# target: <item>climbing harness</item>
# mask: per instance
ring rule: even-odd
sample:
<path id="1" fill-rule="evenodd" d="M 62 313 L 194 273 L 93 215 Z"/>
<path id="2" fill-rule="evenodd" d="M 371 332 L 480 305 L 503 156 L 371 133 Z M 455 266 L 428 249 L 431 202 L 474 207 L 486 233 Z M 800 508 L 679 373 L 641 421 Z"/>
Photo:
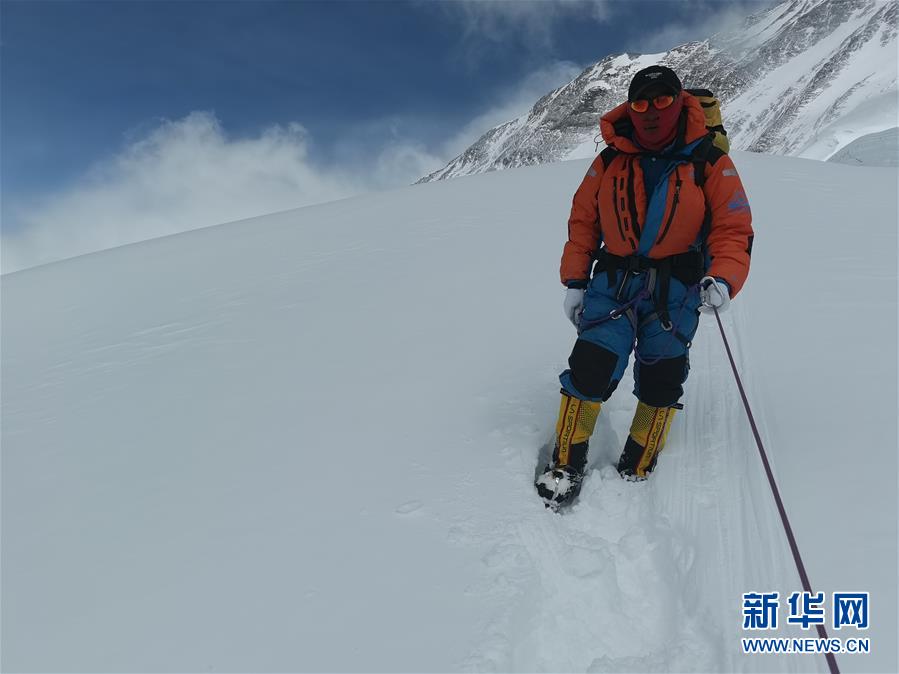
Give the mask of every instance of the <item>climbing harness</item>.
<path id="1" fill-rule="evenodd" d="M 578 325 L 579 333 L 610 320 L 618 320 L 623 316 L 627 317 L 634 333 L 632 349 L 638 361 L 645 365 L 652 365 L 665 358 L 666 354 L 653 359 L 642 358 L 637 347 L 637 338 L 641 329 L 658 319 L 661 329 L 689 349 L 691 345 L 690 339 L 678 331 L 678 320 L 672 320 L 668 306 L 671 276 L 675 277 L 685 285 L 686 292 L 675 313 L 679 318 L 689 297 L 699 291 L 698 283 L 704 271 L 701 251 L 690 251 L 658 260 L 639 256 L 616 256 L 601 249 L 597 255 L 594 276 L 605 273 L 609 289 L 618 283 L 615 299 L 622 304 L 607 314 L 591 321 L 583 321 Z M 644 285 L 632 298 L 625 300 L 632 279 L 644 273 L 645 277 Z M 654 299 L 654 310 L 639 320 L 636 309 L 640 301 Z M 623 271 L 620 284 L 617 279 L 619 271 Z"/>

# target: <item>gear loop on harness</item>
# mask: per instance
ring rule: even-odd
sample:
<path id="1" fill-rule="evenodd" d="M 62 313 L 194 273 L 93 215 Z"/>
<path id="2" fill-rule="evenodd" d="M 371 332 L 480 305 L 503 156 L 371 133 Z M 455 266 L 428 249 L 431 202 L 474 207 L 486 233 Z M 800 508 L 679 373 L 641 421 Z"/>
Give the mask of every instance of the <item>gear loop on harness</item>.
<path id="1" fill-rule="evenodd" d="M 677 331 L 677 321 L 672 321 L 668 308 L 668 300 L 671 276 L 677 278 L 686 288 L 687 292 L 677 311 L 679 315 L 691 293 L 698 289 L 698 282 L 704 271 L 699 251 L 694 250 L 660 259 L 653 259 L 638 255 L 617 256 L 600 249 L 597 254 L 592 276 L 606 275 L 609 290 L 617 285 L 614 297 L 622 304 L 595 320 L 579 323 L 579 334 L 608 320 L 617 320 L 626 315 L 634 332 L 634 354 L 645 365 L 658 360 L 648 361 L 640 356 L 636 347 L 637 337 L 641 327 L 648 324 L 651 317 L 659 321 L 661 328 L 689 348 L 689 341 Z M 636 306 L 645 299 L 654 300 L 654 312 L 638 322 Z M 644 284 L 633 297 L 625 301 L 632 278 L 646 272 Z M 624 271 L 619 281 L 617 271 Z"/>

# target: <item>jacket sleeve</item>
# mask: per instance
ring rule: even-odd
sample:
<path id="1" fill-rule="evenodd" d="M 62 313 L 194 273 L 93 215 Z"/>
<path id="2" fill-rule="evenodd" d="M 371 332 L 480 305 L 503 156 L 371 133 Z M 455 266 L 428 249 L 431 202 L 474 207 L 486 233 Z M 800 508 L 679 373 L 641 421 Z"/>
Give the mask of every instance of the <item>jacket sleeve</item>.
<path id="1" fill-rule="evenodd" d="M 706 194 L 711 212 L 711 226 L 707 241 L 711 262 L 707 275 L 724 279 L 730 287 L 732 297 L 737 295 L 745 283 L 749 272 L 751 251 L 754 234 L 751 224 L 751 212 L 745 191 L 731 158 L 725 155 L 708 168 L 709 173 L 706 179 Z"/>
<path id="2" fill-rule="evenodd" d="M 574 196 L 568 224 L 568 239 L 564 246 L 561 262 L 560 273 L 562 283 L 569 287 L 586 287 L 590 274 L 590 266 L 595 252 L 601 241 L 597 195 L 603 172 L 603 163 L 601 158 L 597 155 L 582 181 Z"/>

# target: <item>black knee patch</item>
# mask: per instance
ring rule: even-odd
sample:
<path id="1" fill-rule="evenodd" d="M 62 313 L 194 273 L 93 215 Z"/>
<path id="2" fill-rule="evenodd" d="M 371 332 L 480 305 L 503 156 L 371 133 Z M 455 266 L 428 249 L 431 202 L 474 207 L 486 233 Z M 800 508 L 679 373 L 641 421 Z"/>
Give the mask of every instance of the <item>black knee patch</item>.
<path id="1" fill-rule="evenodd" d="M 572 382 L 578 391 L 592 398 L 608 399 L 618 382 L 612 379 L 618 360 L 617 354 L 586 340 L 578 339 L 568 360 Z"/>
<path id="2" fill-rule="evenodd" d="M 651 365 L 645 365 L 638 362 L 635 368 L 635 393 L 640 401 L 654 407 L 668 407 L 676 404 L 683 394 L 682 385 L 688 376 L 689 367 L 687 355 L 683 355 L 672 359 L 663 359 Z"/>

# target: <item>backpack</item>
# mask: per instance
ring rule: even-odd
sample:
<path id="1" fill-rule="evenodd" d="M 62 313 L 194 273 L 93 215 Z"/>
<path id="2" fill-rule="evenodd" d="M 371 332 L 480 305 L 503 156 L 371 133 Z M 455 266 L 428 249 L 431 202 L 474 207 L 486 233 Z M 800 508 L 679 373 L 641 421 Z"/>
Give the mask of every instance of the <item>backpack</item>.
<path id="1" fill-rule="evenodd" d="M 706 127 L 713 136 L 713 144 L 726 154 L 729 152 L 729 141 L 727 138 L 727 133 L 723 125 L 721 112 L 720 103 L 716 96 L 710 91 L 706 89 L 687 89 L 686 91 L 698 99 L 703 109 L 706 120 Z"/>

